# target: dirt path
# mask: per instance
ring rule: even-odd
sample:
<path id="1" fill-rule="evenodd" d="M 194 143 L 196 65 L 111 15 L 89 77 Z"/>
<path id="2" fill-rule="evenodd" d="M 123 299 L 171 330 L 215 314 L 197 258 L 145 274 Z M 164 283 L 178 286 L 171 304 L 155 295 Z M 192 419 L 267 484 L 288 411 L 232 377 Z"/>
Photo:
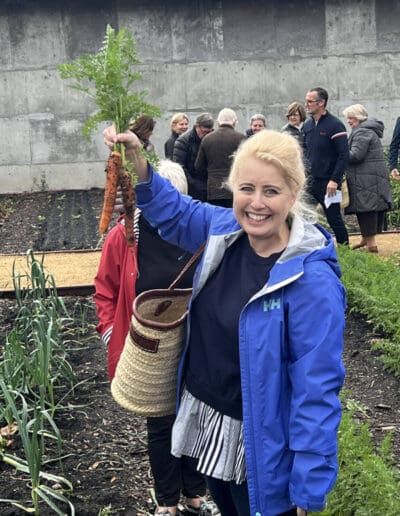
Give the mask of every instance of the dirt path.
<path id="1" fill-rule="evenodd" d="M 377 245 L 378 247 L 379 255 L 384 256 L 388 256 L 392 255 L 396 253 L 400 253 L 400 232 L 388 232 L 376 236 Z M 354 245 L 360 241 L 361 237 L 360 235 L 350 235 L 350 245 Z"/>

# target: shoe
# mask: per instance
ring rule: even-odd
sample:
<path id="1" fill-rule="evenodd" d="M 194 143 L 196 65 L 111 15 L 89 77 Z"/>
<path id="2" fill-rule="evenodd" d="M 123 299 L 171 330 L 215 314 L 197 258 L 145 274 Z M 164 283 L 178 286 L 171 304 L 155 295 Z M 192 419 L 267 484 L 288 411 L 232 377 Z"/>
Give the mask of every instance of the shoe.
<path id="1" fill-rule="evenodd" d="M 366 246 L 366 242 L 361 241 L 350 248 L 353 250 L 359 249 Z"/>
<path id="2" fill-rule="evenodd" d="M 378 253 L 378 247 L 376 246 L 369 246 L 368 248 L 368 252 L 373 253 Z"/>
<path id="3" fill-rule="evenodd" d="M 202 499 L 199 507 L 195 507 L 187 502 L 183 504 L 184 510 L 184 514 L 194 514 L 198 516 L 220 516 L 220 512 L 217 506 L 214 502 Z"/>

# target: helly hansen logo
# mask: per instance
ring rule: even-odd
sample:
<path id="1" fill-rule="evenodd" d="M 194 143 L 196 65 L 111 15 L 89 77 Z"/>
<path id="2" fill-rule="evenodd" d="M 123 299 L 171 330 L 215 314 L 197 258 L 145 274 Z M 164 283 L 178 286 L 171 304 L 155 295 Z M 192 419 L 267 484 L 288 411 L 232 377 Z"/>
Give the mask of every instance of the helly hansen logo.
<path id="1" fill-rule="evenodd" d="M 280 298 L 271 298 L 273 299 L 265 300 L 263 306 L 263 311 L 266 312 L 278 309 L 282 308 L 281 307 L 281 302 Z"/>

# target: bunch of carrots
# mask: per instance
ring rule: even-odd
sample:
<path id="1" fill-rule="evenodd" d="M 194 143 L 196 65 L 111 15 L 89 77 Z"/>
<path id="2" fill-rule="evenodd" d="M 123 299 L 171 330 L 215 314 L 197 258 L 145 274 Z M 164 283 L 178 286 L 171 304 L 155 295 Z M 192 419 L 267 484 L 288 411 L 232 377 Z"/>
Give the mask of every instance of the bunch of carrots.
<path id="1" fill-rule="evenodd" d="M 131 88 L 133 83 L 141 78 L 141 74 L 133 70 L 134 65 L 140 62 L 137 56 L 133 36 L 122 28 L 117 34 L 112 27 L 107 25 L 105 38 L 103 44 L 98 53 L 94 55 L 86 54 L 73 62 L 58 65 L 58 69 L 62 78 L 74 81 L 70 86 L 89 95 L 98 107 L 97 111 L 87 119 L 83 127 L 83 133 L 86 138 L 90 138 L 91 133 L 95 130 L 100 122 L 113 122 L 116 128 L 117 133 L 122 132 L 128 128 L 130 120 L 143 115 L 154 117 L 161 116 L 158 108 L 144 101 L 146 92 L 132 92 Z M 124 207 L 127 242 L 131 247 L 134 243 L 133 222 L 135 199 L 133 187 L 136 180 L 132 163 L 126 161 L 124 146 L 117 144 L 115 149 L 109 157 L 106 170 L 106 182 L 103 208 L 99 226 L 100 233 L 104 235 L 110 223 L 115 204 L 118 187 L 121 188 Z"/>
<path id="2" fill-rule="evenodd" d="M 133 246 L 134 242 L 134 218 L 135 196 L 131 174 L 123 165 L 122 153 L 117 151 L 113 151 L 108 158 L 106 169 L 106 182 L 103 205 L 99 226 L 99 231 L 103 236 L 107 231 L 110 223 L 116 200 L 118 187 L 121 188 L 125 217 L 125 225 L 126 239 L 128 246 Z"/>

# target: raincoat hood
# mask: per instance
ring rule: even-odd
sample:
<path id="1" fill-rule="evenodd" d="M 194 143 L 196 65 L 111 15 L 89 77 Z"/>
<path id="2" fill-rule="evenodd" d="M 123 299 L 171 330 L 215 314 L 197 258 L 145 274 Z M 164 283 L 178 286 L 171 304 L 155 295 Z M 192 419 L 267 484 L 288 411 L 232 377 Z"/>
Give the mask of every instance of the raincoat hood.
<path id="1" fill-rule="evenodd" d="M 359 128 L 371 129 L 372 130 L 376 133 L 379 138 L 383 138 L 384 128 L 384 123 L 374 118 L 371 118 L 371 119 L 364 120 L 366 121 L 360 123 L 360 124 L 355 130 Z"/>

